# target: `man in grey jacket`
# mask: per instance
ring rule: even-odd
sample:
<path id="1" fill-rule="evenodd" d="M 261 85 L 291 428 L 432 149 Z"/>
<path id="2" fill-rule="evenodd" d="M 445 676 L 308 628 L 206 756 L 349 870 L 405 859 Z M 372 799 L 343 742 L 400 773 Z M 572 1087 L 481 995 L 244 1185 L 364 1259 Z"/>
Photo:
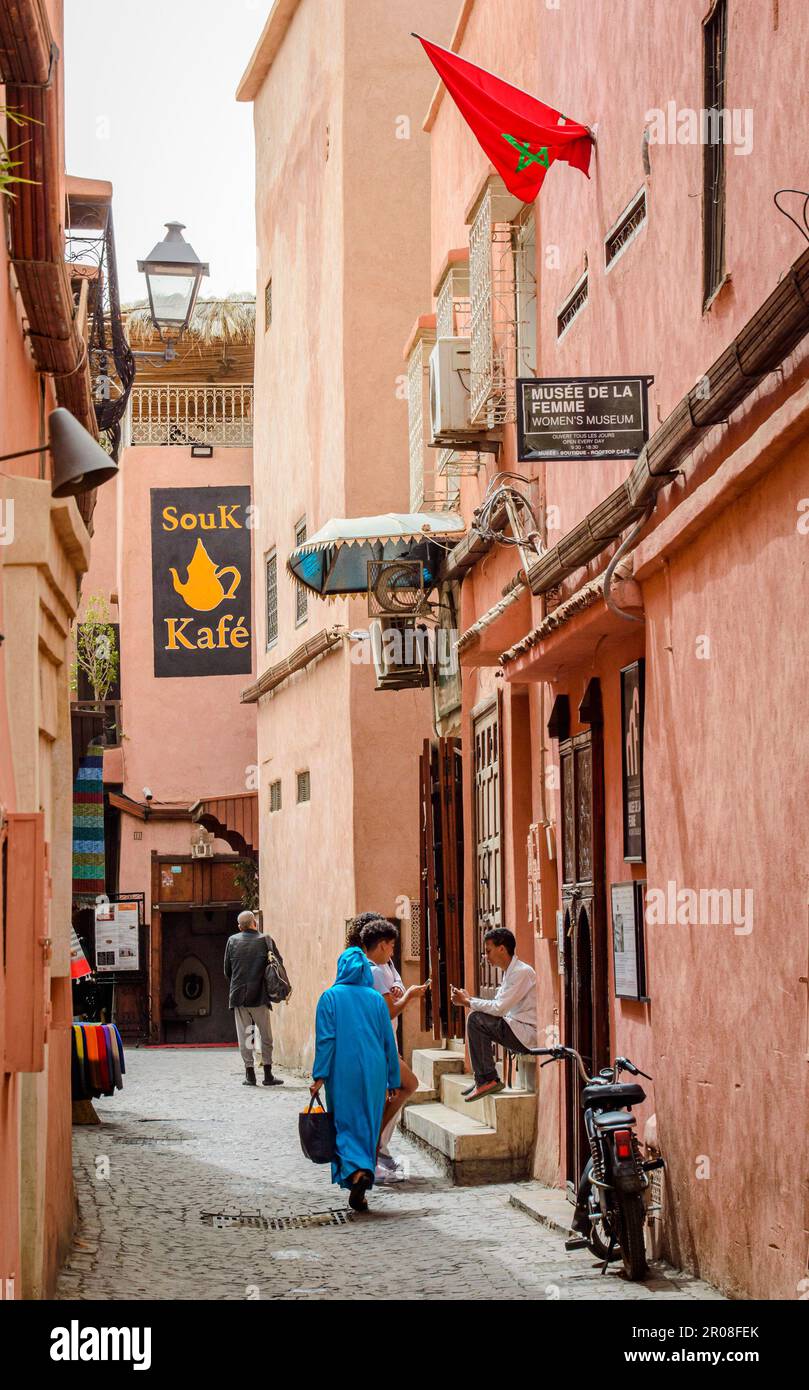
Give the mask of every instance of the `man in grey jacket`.
<path id="1" fill-rule="evenodd" d="M 272 1036 L 270 1018 L 271 1007 L 265 981 L 265 973 L 271 939 L 259 931 L 254 914 L 250 910 L 240 913 L 237 920 L 238 932 L 228 938 L 224 960 L 224 972 L 229 982 L 229 1008 L 234 1011 L 238 1043 L 245 1066 L 246 1074 L 243 1084 L 256 1086 L 254 1050 L 259 1039 L 264 1072 L 263 1086 L 283 1085 L 283 1080 L 274 1076 L 272 1070 Z"/>

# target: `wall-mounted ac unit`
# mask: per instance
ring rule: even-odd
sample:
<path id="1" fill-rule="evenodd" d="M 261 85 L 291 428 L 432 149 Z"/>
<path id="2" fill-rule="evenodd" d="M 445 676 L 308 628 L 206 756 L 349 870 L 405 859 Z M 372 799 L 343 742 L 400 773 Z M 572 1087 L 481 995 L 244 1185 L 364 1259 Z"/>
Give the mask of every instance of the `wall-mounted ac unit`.
<path id="1" fill-rule="evenodd" d="M 429 356 L 430 446 L 443 446 L 459 442 L 467 442 L 470 437 L 480 432 L 480 427 L 472 425 L 470 418 L 470 339 L 466 337 L 443 337 L 438 340 Z"/>
<path id="2" fill-rule="evenodd" d="M 429 680 L 425 659 L 426 646 L 424 629 L 418 626 L 412 619 L 389 617 L 379 617 L 371 620 L 369 627 L 372 654 L 377 680 L 376 690 L 415 688 L 426 686 Z"/>

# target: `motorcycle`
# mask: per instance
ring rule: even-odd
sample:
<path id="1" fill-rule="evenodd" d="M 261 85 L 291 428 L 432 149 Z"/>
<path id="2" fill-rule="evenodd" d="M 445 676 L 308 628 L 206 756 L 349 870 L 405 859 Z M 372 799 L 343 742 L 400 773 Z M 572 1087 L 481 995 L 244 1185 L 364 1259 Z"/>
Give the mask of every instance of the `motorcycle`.
<path id="1" fill-rule="evenodd" d="M 664 1159 L 646 1160 L 642 1158 L 631 1107 L 645 1100 L 645 1092 L 637 1082 L 620 1082 L 621 1072 L 653 1080 L 626 1058 L 620 1057 L 593 1077 L 588 1076 L 580 1054 L 574 1048 L 559 1046 L 531 1050 L 532 1054 L 549 1058 L 541 1066 L 565 1059 L 575 1060 L 583 1082 L 581 1101 L 591 1154 L 580 1178 L 571 1235 L 565 1242 L 566 1250 L 588 1248 L 603 1263 L 602 1274 L 610 1262 L 621 1257 L 627 1277 L 636 1282 L 648 1276 L 643 1226 L 647 1215 L 644 1193 L 649 1183 L 648 1172 L 664 1166 Z"/>

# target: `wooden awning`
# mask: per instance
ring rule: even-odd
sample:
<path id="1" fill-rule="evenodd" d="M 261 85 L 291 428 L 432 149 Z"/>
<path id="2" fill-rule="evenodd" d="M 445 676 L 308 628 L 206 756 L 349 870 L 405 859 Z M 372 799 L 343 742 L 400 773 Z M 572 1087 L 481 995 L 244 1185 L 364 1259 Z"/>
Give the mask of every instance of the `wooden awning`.
<path id="1" fill-rule="evenodd" d="M 231 846 L 234 851 L 255 859 L 258 853 L 258 796 L 255 791 L 226 797 L 197 800 L 189 809 L 191 819 Z"/>

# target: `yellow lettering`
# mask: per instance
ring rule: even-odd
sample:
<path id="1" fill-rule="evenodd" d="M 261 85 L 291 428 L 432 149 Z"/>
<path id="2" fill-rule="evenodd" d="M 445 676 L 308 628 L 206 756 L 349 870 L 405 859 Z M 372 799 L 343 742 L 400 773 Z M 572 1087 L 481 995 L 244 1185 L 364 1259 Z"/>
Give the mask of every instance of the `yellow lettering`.
<path id="1" fill-rule="evenodd" d="M 215 529 L 214 513 L 208 513 L 206 514 L 199 514 L 199 523 L 201 528 L 208 530 Z"/>
<path id="2" fill-rule="evenodd" d="M 208 650 L 214 647 L 213 633 L 211 627 L 203 627 L 199 629 L 199 635 L 197 645 L 198 648 Z"/>
<path id="3" fill-rule="evenodd" d="M 197 518 L 195 514 L 189 513 L 184 513 L 180 519 L 180 524 L 182 528 L 187 530 L 194 529 L 197 524 Z"/>
<path id="4" fill-rule="evenodd" d="M 184 635 L 185 628 L 193 620 L 189 617 L 180 619 L 174 618 L 168 618 L 164 620 L 168 628 L 168 639 L 165 650 L 178 650 L 180 645 L 187 650 L 194 650 L 194 645 Z"/>
<path id="5" fill-rule="evenodd" d="M 163 508 L 163 529 L 170 531 L 177 529 L 177 511 L 176 506 L 170 505 Z"/>
<path id="6" fill-rule="evenodd" d="M 229 507 L 224 504 L 220 504 L 219 510 L 220 514 L 220 527 L 226 529 L 229 524 L 238 529 L 242 529 L 241 523 L 234 519 L 231 515 L 238 507 L 241 504 L 231 504 Z"/>
<path id="7" fill-rule="evenodd" d="M 245 648 L 249 643 L 249 632 L 243 618 L 240 617 L 237 623 L 230 634 L 231 645 L 236 648 Z"/>
<path id="8" fill-rule="evenodd" d="M 228 646 L 228 638 L 225 629 L 226 623 L 233 621 L 233 614 L 223 614 L 217 625 L 217 646 L 221 648 Z"/>

